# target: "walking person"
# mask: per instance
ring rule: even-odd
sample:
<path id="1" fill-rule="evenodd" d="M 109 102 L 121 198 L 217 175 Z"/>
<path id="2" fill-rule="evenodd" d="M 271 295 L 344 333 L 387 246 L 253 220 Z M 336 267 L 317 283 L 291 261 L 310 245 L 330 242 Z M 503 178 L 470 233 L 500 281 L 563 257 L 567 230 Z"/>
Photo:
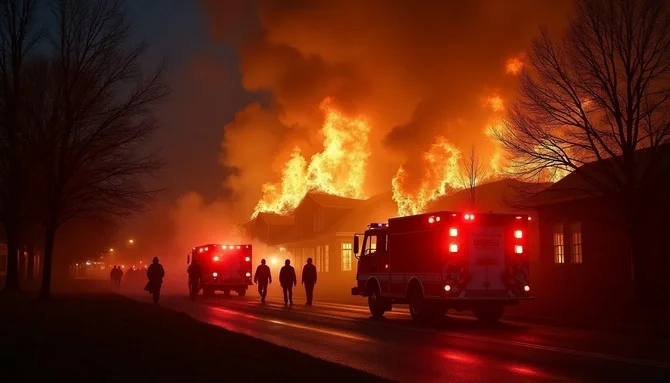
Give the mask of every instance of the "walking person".
<path id="1" fill-rule="evenodd" d="M 116 286 L 117 267 L 118 266 L 114 266 L 110 272 L 110 280 L 112 284 L 112 287 L 115 288 Z"/>
<path id="2" fill-rule="evenodd" d="M 313 295 L 314 287 L 317 281 L 317 271 L 312 259 L 313 258 L 307 258 L 307 264 L 303 267 L 302 276 L 302 283 L 305 287 L 306 297 L 307 300 L 306 305 L 312 305 L 313 299 Z"/>
<path id="3" fill-rule="evenodd" d="M 200 283 L 202 276 L 202 272 L 200 267 L 196 259 L 193 259 L 187 270 L 189 281 L 189 290 L 192 300 L 194 300 L 199 291 L 200 287 Z"/>
<path id="4" fill-rule="evenodd" d="M 152 264 L 148 267 L 147 272 L 148 282 L 145 288 L 149 293 L 153 295 L 153 301 L 156 305 L 159 302 L 160 292 L 163 280 L 165 274 L 163 266 L 159 262 L 158 258 L 154 256 Z"/>
<path id="5" fill-rule="evenodd" d="M 123 272 L 121 267 L 117 267 L 116 276 L 116 289 L 119 290 L 120 290 L 120 286 L 121 280 L 123 276 Z"/>
<path id="6" fill-rule="evenodd" d="M 261 302 L 265 304 L 265 300 L 267 293 L 268 284 L 271 284 L 272 282 L 271 272 L 269 266 L 266 265 L 266 260 L 262 258 L 261 263 L 257 268 L 254 277 L 254 281 L 258 286 L 258 291 L 261 298 Z"/>
<path id="7" fill-rule="evenodd" d="M 297 279 L 296 275 L 295 270 L 290 264 L 290 260 L 286 259 L 285 261 L 285 265 L 281 268 L 279 277 L 281 288 L 282 286 L 283 291 L 285 306 L 289 304 L 293 305 L 292 292 L 292 288 L 297 285 Z"/>

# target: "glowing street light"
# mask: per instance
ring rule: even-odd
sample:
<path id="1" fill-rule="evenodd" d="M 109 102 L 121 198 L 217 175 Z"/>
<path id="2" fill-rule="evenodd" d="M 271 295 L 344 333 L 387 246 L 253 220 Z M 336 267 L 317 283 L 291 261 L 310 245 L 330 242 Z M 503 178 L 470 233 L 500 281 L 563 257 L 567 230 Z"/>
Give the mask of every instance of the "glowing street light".
<path id="1" fill-rule="evenodd" d="M 109 252 L 114 252 L 114 250 L 115 249 L 111 248 L 110 247 Z"/>
<path id="2" fill-rule="evenodd" d="M 132 240 L 131 238 L 128 242 L 130 243 L 128 244 L 133 244 L 134 242 L 133 238 Z"/>

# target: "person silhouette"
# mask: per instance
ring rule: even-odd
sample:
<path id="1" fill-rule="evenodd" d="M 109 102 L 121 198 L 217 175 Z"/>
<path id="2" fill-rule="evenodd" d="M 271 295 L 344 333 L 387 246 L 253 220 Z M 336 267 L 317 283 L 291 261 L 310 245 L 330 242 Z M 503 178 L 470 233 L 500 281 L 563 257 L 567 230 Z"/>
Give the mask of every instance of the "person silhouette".
<path id="1" fill-rule="evenodd" d="M 254 277 L 254 283 L 257 283 L 258 287 L 258 291 L 261 298 L 261 302 L 264 304 L 267 293 L 268 284 L 271 284 L 272 282 L 271 272 L 269 266 L 266 265 L 266 260 L 262 258 L 261 263 L 257 268 Z"/>
<path id="2" fill-rule="evenodd" d="M 290 259 L 285 259 L 285 265 L 281 268 L 279 278 L 281 286 L 283 290 L 284 300 L 285 305 L 289 304 L 293 305 L 292 292 L 292 288 L 297 285 L 297 279 L 296 275 L 295 270 L 290 264 Z"/>

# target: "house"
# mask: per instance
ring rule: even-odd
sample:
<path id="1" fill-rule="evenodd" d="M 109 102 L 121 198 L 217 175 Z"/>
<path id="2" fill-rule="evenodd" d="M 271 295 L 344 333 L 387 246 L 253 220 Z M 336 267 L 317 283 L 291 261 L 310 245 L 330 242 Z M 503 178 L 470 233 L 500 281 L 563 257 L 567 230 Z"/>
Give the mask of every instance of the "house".
<path id="1" fill-rule="evenodd" d="M 563 315 L 578 316 L 582 319 L 607 320 L 622 319 L 633 312 L 629 307 L 633 293 L 631 254 L 627 237 L 626 222 L 619 207 L 620 203 L 610 196 L 602 193 L 602 185 L 613 186 L 617 182 L 613 172 L 607 172 L 602 169 L 612 169 L 614 158 L 586 164 L 550 187 L 528 198 L 523 204 L 538 212 L 539 232 L 539 265 L 532 277 L 536 281 L 534 290 L 538 304 L 546 315 L 557 317 Z M 670 220 L 670 145 L 664 145 L 658 148 L 652 159 L 652 150 L 644 149 L 635 153 L 637 167 L 634 171 L 641 179 L 648 169 L 652 171 L 647 183 L 638 187 L 638 199 L 636 203 L 642 218 L 638 228 L 643 235 L 644 257 L 651 286 L 649 295 L 667 302 L 670 295 L 670 280 L 667 276 L 670 265 L 670 243 L 666 238 Z"/>
<path id="2" fill-rule="evenodd" d="M 271 213 L 259 213 L 255 218 L 244 225 L 246 236 L 251 239 L 256 239 L 266 244 L 272 244 L 278 242 L 293 230 L 294 218 L 293 216 L 287 216 Z"/>

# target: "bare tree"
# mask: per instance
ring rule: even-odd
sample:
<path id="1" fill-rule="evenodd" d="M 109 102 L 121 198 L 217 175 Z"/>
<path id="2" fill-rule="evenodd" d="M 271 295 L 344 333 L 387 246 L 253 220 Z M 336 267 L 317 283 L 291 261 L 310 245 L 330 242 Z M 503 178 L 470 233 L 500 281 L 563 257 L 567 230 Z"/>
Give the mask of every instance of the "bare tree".
<path id="1" fill-rule="evenodd" d="M 461 178 L 461 182 L 464 188 L 468 193 L 468 203 L 470 209 L 476 209 L 476 187 L 489 175 L 485 166 L 478 156 L 475 145 L 472 143 L 469 156 L 463 160 Z"/>
<path id="2" fill-rule="evenodd" d="M 0 84 L 0 161 L 0 212 L 6 233 L 8 250 L 6 291 L 14 291 L 19 289 L 18 261 L 17 257 L 19 250 L 19 219 L 22 202 L 21 140 L 22 129 L 19 112 L 22 95 L 22 75 L 24 63 L 40 37 L 40 31 L 35 28 L 35 13 L 38 0 L 1 0 L 0 5 Z"/>
<path id="3" fill-rule="evenodd" d="M 41 298 L 46 299 L 50 296 L 54 246 L 57 230 L 64 222 L 77 217 L 114 220 L 138 212 L 151 200 L 155 192 L 147 187 L 146 178 L 161 166 L 162 162 L 156 153 L 142 154 L 142 146 L 158 126 L 152 115 L 153 108 L 168 95 L 168 88 L 164 78 L 163 66 L 148 75 L 139 62 L 146 49 L 145 43 L 133 47 L 129 42 L 130 25 L 127 20 L 122 0 L 54 0 L 52 9 L 57 26 L 51 39 L 53 57 L 43 63 L 42 70 L 45 75 L 41 97 L 36 97 L 33 106 L 36 110 L 31 127 L 32 143 L 41 155 L 45 182 L 45 241 Z"/>
<path id="4" fill-rule="evenodd" d="M 529 56 L 530 69 L 523 72 L 520 78 L 520 95 L 509 113 L 506 126 L 497 135 L 515 163 L 514 171 L 523 176 L 549 176 L 556 171 L 573 171 L 589 185 L 582 192 L 592 192 L 615 201 L 623 219 L 631 250 L 631 268 L 638 298 L 643 294 L 645 281 L 644 248 L 642 241 L 640 209 L 641 193 L 659 176 L 657 166 L 660 145 L 670 142 L 670 3 L 666 1 L 644 0 L 580 0 L 565 35 L 561 40 L 553 39 L 545 29 L 534 41 Z M 580 166 L 593 161 L 596 172 L 585 172 Z M 650 159 L 642 161 L 636 151 L 645 147 Z"/>

